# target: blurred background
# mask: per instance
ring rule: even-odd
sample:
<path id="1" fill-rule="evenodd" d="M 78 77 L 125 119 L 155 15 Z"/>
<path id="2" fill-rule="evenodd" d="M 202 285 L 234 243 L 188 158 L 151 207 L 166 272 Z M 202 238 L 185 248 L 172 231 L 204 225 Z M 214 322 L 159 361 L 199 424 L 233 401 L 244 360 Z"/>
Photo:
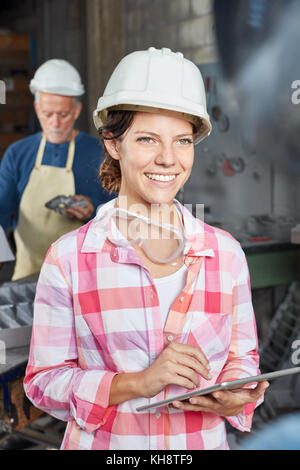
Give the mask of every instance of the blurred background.
<path id="1" fill-rule="evenodd" d="M 206 222 L 227 230 L 240 241 L 247 257 L 251 278 L 253 302 L 257 321 L 263 372 L 300 365 L 291 360 L 294 342 L 300 340 L 300 299 L 298 281 L 299 276 L 300 210 L 300 91 L 299 24 L 300 15 L 299 2 L 290 0 L 94 0 L 0 0 L 0 79 L 6 83 L 6 104 L 0 106 L 0 158 L 10 144 L 39 130 L 28 85 L 37 67 L 50 58 L 61 58 L 70 61 L 79 71 L 87 90 L 83 98 L 83 110 L 77 127 L 95 136 L 92 113 L 110 75 L 122 57 L 128 53 L 150 47 L 165 47 L 181 52 L 199 66 L 204 78 L 208 109 L 213 127 L 210 137 L 197 146 L 193 174 L 178 196 L 184 204 L 204 204 Z M 64 426 L 44 415 L 37 417 L 24 396 L 20 385 L 28 347 L 29 329 L 21 331 L 23 324 L 7 355 L 6 365 L 0 366 L 0 420 L 2 424 L 2 448 L 57 448 Z M 252 434 L 280 416 L 300 411 L 300 381 L 295 378 L 276 382 L 266 395 L 265 404 L 257 411 Z M 35 280 L 29 280 L 26 289 L 22 283 L 10 283 L 12 265 L 8 263 L 0 272 L 0 300 L 2 286 L 8 297 L 2 303 L 18 304 L 22 300 L 32 304 Z M 231 431 L 231 448 L 237 448 L 245 437 Z M 12 339 L 17 329 L 10 328 Z"/>

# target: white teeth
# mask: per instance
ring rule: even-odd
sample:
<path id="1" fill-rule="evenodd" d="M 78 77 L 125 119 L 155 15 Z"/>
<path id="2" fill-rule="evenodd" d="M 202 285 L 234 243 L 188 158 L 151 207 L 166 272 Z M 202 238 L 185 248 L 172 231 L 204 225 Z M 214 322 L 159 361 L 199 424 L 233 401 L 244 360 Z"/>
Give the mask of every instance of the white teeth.
<path id="1" fill-rule="evenodd" d="M 150 174 L 146 174 L 147 177 L 154 180 L 161 181 L 171 181 L 175 179 L 176 175 L 166 175 Z"/>

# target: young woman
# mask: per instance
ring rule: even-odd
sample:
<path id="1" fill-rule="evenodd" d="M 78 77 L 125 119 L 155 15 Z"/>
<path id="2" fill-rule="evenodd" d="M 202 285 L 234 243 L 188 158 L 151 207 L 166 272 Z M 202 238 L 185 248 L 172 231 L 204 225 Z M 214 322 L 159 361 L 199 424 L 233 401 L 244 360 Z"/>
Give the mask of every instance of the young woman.
<path id="1" fill-rule="evenodd" d="M 207 113 L 202 78 L 197 67 L 179 53 L 151 48 L 125 57 L 115 70 L 93 116 L 107 156 L 99 172 L 103 185 L 108 191 L 118 193 L 118 197 L 98 209 L 95 219 L 78 230 L 64 236 L 51 246 L 42 268 L 37 288 L 31 350 L 24 383 L 27 396 L 39 408 L 68 423 L 61 449 L 227 449 L 225 419 L 240 430 L 249 432 L 254 409 L 261 400 L 268 383 L 263 381 L 253 389 L 216 392 L 209 396 L 195 397 L 186 402 L 173 401 L 172 405 L 141 412 L 136 411 L 137 407 L 220 382 L 258 374 L 257 340 L 247 264 L 239 243 L 228 234 L 197 219 L 174 198 L 192 171 L 195 144 L 208 135 L 211 128 Z"/>

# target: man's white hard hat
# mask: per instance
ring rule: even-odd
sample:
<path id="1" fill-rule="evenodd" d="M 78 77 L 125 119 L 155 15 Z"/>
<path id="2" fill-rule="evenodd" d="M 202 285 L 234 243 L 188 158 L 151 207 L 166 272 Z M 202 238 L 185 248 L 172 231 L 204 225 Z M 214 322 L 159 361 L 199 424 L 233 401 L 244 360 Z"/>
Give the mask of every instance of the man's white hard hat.
<path id="1" fill-rule="evenodd" d="M 74 66 L 62 59 L 52 59 L 47 61 L 37 69 L 33 78 L 30 83 L 30 89 L 33 94 L 38 91 L 66 96 L 80 96 L 84 94 L 84 85 L 82 84 L 80 75 Z"/>
<path id="2" fill-rule="evenodd" d="M 198 130 L 194 143 L 198 143 L 210 134 L 212 128 L 206 106 L 206 96 L 202 76 L 197 66 L 192 62 L 184 58 L 183 54 L 179 52 L 174 53 L 168 47 L 160 50 L 151 47 L 147 50 L 134 52 L 124 57 L 118 65 L 111 76 L 105 89 L 103 96 L 99 99 L 97 107 L 93 114 L 94 123 L 97 129 L 104 125 L 110 110 L 127 110 L 153 112 L 171 111 L 180 113 L 181 117 L 193 123 Z"/>

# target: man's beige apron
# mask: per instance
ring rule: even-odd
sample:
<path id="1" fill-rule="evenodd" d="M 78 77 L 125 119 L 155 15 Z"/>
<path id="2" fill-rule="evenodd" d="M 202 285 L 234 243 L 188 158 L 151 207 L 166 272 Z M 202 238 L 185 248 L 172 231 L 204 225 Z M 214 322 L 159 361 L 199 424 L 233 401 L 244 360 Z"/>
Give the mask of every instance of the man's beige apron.
<path id="1" fill-rule="evenodd" d="M 75 229 L 83 225 L 78 219 L 71 219 L 66 215 L 61 215 L 45 207 L 45 203 L 57 196 L 62 194 L 67 195 L 75 195 L 75 183 L 72 168 L 75 151 L 75 142 L 73 137 L 69 145 L 66 167 L 62 168 L 46 165 L 42 165 L 42 161 L 47 138 L 43 137 L 40 144 L 35 164 L 20 201 L 18 224 L 14 233 L 16 245 L 16 262 L 15 269 L 12 280 L 16 280 L 35 273 L 39 272 L 50 245 L 62 235 Z"/>

